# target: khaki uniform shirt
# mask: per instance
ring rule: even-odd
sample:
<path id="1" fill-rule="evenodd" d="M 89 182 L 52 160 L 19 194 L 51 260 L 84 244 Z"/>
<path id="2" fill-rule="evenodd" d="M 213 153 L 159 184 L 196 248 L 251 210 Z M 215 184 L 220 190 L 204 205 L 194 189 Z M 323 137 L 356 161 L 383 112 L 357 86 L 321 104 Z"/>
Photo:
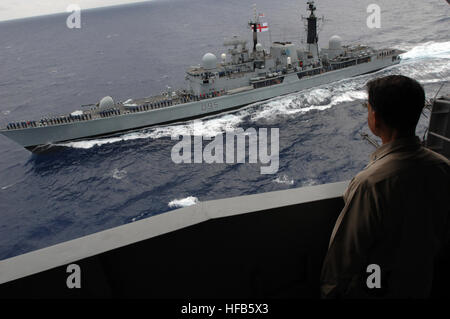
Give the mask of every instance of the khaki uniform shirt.
<path id="1" fill-rule="evenodd" d="M 344 195 L 345 205 L 338 218 L 331 236 L 329 247 L 322 269 L 321 280 L 321 294 L 323 298 L 369 298 L 373 297 L 392 298 L 423 298 L 429 296 L 432 284 L 434 260 L 437 254 L 448 248 L 450 233 L 450 172 L 449 161 L 444 157 L 421 146 L 419 138 L 411 137 L 396 140 L 380 147 L 371 155 L 371 159 L 367 167 L 352 179 Z M 374 289 L 375 278 L 370 276 L 375 273 L 373 268 L 366 268 L 374 264 L 379 266 L 381 281 Z M 373 284 L 371 289 L 367 284 L 368 280 Z"/>

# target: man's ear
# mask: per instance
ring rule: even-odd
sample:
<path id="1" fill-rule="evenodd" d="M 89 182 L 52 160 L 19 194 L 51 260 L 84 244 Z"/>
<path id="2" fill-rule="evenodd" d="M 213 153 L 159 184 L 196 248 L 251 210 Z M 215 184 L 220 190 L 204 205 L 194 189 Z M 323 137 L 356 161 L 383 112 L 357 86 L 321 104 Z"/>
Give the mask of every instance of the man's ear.
<path id="1" fill-rule="evenodd" d="M 379 113 L 372 109 L 373 114 L 374 126 L 377 130 L 384 126 L 384 122 L 381 117 Z"/>
<path id="2" fill-rule="evenodd" d="M 370 129 L 374 135 L 378 136 L 378 131 L 376 123 L 377 122 L 375 118 L 376 113 L 369 103 L 368 104 L 368 125 Z"/>

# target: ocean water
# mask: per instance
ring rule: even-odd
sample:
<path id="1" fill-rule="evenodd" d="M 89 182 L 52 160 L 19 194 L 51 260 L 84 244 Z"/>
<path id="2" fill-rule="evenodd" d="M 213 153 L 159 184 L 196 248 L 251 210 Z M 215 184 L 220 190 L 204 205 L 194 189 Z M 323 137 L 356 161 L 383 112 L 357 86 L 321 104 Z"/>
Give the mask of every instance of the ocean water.
<path id="1" fill-rule="evenodd" d="M 376 73 L 348 79 L 255 104 L 239 110 L 202 119 L 200 124 L 189 121 L 152 128 L 111 138 L 65 143 L 61 149 L 46 154 L 34 155 L 0 135 L 0 260 L 202 201 L 346 180 L 350 179 L 365 166 L 374 147 L 359 137 L 361 132 L 370 133 L 366 123 L 366 112 L 359 104 L 366 98 L 365 83 L 372 78 L 389 74 L 401 74 L 415 78 L 424 85 L 428 97 L 432 98 L 443 83 L 449 92 L 450 72 L 450 7 L 445 0 L 422 0 L 376 1 L 381 9 L 381 29 L 369 29 L 366 24 L 368 5 L 373 1 L 321 0 L 316 2 L 319 16 L 324 15 L 325 20 L 319 36 L 320 45 L 325 47 L 330 36 L 338 33 L 347 44 L 364 43 L 378 48 L 391 47 L 406 50 L 401 64 Z M 225 50 L 222 46 L 224 38 L 234 35 L 251 36 L 246 24 L 253 14 L 253 3 L 265 15 L 271 31 L 260 35 L 262 43 L 268 45 L 270 41 L 287 40 L 300 45 L 305 31 L 300 16 L 306 14 L 306 1 L 233 0 L 227 1 L 205 0 L 156 0 L 145 4 L 81 11 L 82 29 L 69 29 L 65 26 L 68 14 L 64 14 L 0 23 L 0 123 L 38 118 L 52 114 L 64 114 L 79 109 L 82 104 L 95 103 L 108 94 L 118 101 L 160 93 L 168 85 L 177 88 L 183 86 L 185 67 L 199 64 L 204 53 L 211 52 L 219 56 Z M 276 174 L 260 175 L 261 164 L 175 164 L 171 159 L 171 149 L 178 141 L 171 138 L 194 131 L 204 136 L 213 136 L 241 128 L 280 128 L 279 169 Z M 416 133 L 422 137 L 429 120 L 425 111 Z"/>

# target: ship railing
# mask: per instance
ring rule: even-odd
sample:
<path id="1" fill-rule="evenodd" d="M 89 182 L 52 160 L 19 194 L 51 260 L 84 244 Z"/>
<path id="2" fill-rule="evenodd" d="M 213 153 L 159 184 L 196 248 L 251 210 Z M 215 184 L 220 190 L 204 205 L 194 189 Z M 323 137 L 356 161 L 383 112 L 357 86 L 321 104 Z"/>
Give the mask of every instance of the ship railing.
<path id="1" fill-rule="evenodd" d="M 143 104 L 134 106 L 126 106 L 126 109 L 125 114 L 149 111 L 178 104 L 180 104 L 182 100 L 187 100 L 187 98 L 182 98 L 184 99 L 178 98 L 179 99 L 168 98 L 168 99 L 153 101 L 155 102 L 147 102 Z"/>
<path id="2" fill-rule="evenodd" d="M 278 76 L 278 77 L 266 79 L 261 81 L 252 82 L 253 86 L 255 89 L 259 88 L 266 87 L 278 84 L 281 84 L 284 80 L 284 76 Z"/>
<path id="3" fill-rule="evenodd" d="M 226 94 L 226 91 L 223 89 L 219 91 L 208 92 L 210 93 L 205 93 L 197 95 L 194 95 L 194 100 L 198 101 L 213 98 L 218 97 Z"/>
<path id="4" fill-rule="evenodd" d="M 30 128 L 39 126 L 37 121 L 20 121 L 18 122 L 12 122 L 7 124 L 6 127 L 7 130 L 22 129 Z"/>
<path id="5" fill-rule="evenodd" d="M 7 130 L 24 129 L 40 127 L 56 125 L 67 124 L 80 121 L 85 121 L 93 119 L 91 113 L 86 113 L 81 115 L 73 115 L 54 117 L 44 118 L 38 121 L 32 120 L 34 121 L 25 121 L 13 122 L 9 123 L 6 127 Z"/>
<path id="6" fill-rule="evenodd" d="M 122 114 L 121 113 L 120 109 L 111 109 L 107 110 L 104 110 L 99 112 L 98 114 L 102 117 L 109 117 L 114 116 Z"/>
<path id="7" fill-rule="evenodd" d="M 297 74 L 298 78 L 301 79 L 306 76 L 310 76 L 317 75 L 322 73 L 324 69 L 323 67 L 319 67 L 321 68 L 316 68 L 305 71 L 299 72 Z"/>
<path id="8" fill-rule="evenodd" d="M 124 114 L 148 111 L 174 105 L 198 101 L 218 97 L 225 94 L 225 90 L 214 91 L 213 92 L 196 95 L 188 93 L 181 96 L 176 99 L 169 99 L 157 101 L 151 103 L 147 103 L 137 106 L 127 106 Z M 81 115 L 71 115 L 65 116 L 44 118 L 38 121 L 27 121 L 11 122 L 6 125 L 7 130 L 21 129 L 67 124 L 80 121 L 87 121 L 92 119 L 92 113 L 85 113 Z M 120 108 L 103 110 L 97 113 L 101 118 L 106 118 L 123 114 Z M 279 79 L 282 83 L 283 78 Z M 273 83 L 270 85 L 277 84 L 278 83 Z"/>

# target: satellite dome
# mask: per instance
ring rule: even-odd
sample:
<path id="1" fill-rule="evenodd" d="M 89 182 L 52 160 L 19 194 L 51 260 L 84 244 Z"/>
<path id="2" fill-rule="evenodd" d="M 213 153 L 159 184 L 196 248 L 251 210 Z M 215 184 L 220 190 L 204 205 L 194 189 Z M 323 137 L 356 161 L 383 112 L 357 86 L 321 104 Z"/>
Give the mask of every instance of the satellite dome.
<path id="1" fill-rule="evenodd" d="M 340 50 L 342 49 L 341 42 L 342 44 L 342 40 L 340 36 L 334 35 L 329 40 L 329 49 L 332 50 Z"/>
<path id="2" fill-rule="evenodd" d="M 107 97 L 102 98 L 100 102 L 99 103 L 99 107 L 102 108 L 110 108 L 114 107 L 115 104 L 113 98 L 109 96 L 105 96 Z"/>
<path id="3" fill-rule="evenodd" d="M 216 68 L 217 64 L 217 58 L 214 54 L 210 53 L 207 53 L 203 56 L 202 61 L 203 67 L 207 70 Z"/>
<path id="4" fill-rule="evenodd" d="M 262 52 L 263 50 L 263 46 L 259 43 L 257 43 L 256 46 L 256 51 L 258 52 Z"/>

